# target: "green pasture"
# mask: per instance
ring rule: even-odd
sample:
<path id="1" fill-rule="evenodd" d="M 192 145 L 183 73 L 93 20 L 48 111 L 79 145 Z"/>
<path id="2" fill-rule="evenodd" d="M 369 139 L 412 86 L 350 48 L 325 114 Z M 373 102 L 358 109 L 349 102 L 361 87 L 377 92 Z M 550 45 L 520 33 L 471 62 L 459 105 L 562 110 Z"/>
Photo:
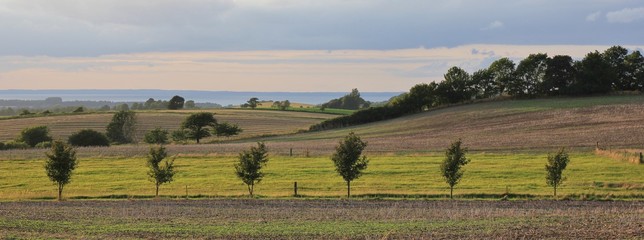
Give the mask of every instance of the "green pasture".
<path id="1" fill-rule="evenodd" d="M 552 189 L 546 185 L 544 167 L 547 155 L 543 153 L 473 153 L 468 156 L 473 161 L 465 167 L 464 177 L 453 193 L 458 197 L 500 196 L 508 190 L 511 194 L 547 197 L 552 194 Z M 443 197 L 450 192 L 440 175 L 438 166 L 444 157 L 441 153 L 425 155 L 393 155 L 371 156 L 368 168 L 362 177 L 352 183 L 352 194 L 357 196 L 392 197 Z M 113 196 L 148 197 L 154 195 L 154 185 L 147 180 L 145 158 L 94 158 L 80 158 L 71 183 L 66 186 L 63 193 L 65 198 L 104 197 Z M 570 165 L 564 174 L 567 179 L 558 191 L 559 195 L 583 194 L 612 195 L 617 198 L 641 198 L 644 193 L 644 165 L 631 164 L 584 152 L 572 152 Z M 299 194 L 308 197 L 343 197 L 346 193 L 346 183 L 335 173 L 331 160 L 327 157 L 300 157 L 272 156 L 265 170 L 265 179 L 256 187 L 255 194 L 266 197 L 289 197 L 293 195 L 293 182 L 298 181 Z M 231 197 L 247 195 L 246 187 L 235 177 L 233 166 L 236 160 L 235 156 L 187 157 L 179 155 L 175 161 L 178 171 L 174 182 L 162 186 L 159 194 L 170 197 L 186 196 L 186 186 L 189 196 L 216 196 Z M 21 160 L 5 160 L 0 160 L 0 200 L 15 200 L 53 198 L 56 194 L 56 187 L 48 179 L 43 168 L 44 159 Z"/>

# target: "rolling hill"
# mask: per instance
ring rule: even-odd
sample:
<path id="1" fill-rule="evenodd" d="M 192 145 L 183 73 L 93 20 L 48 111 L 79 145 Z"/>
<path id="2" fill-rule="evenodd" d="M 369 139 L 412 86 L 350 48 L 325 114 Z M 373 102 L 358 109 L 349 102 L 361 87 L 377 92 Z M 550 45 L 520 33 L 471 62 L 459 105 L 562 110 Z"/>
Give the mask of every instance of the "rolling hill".
<path id="1" fill-rule="evenodd" d="M 351 131 L 355 132 L 369 143 L 367 153 L 435 152 L 441 151 L 453 141 L 460 138 L 473 151 L 553 151 L 562 147 L 578 149 L 592 149 L 598 144 L 605 147 L 626 148 L 642 148 L 644 138 L 644 95 L 630 96 L 610 96 L 571 98 L 557 98 L 487 102 L 454 106 L 390 120 L 346 128 L 317 132 L 293 133 L 310 125 L 335 116 L 326 114 L 254 110 L 227 110 L 215 111 L 218 120 L 237 123 L 246 130 L 240 136 L 218 144 L 184 145 L 170 145 L 168 150 L 188 154 L 235 154 L 257 141 L 266 141 L 272 152 L 279 154 L 289 154 L 291 150 L 296 154 L 329 155 L 339 140 Z M 0 120 L 0 140 L 14 139 L 21 129 L 29 125 L 49 125 L 55 137 L 64 137 L 74 129 L 82 127 L 102 130 L 109 120 L 111 114 L 94 114 L 88 115 L 32 118 L 26 119 Z M 157 125 L 175 130 L 188 112 L 161 112 L 139 112 L 139 135 Z M 99 151 L 101 155 L 144 155 L 147 151 L 147 145 L 134 145 L 114 146 L 109 149 L 81 149 L 87 155 L 96 155 L 91 151 Z M 42 150 L 28 150 L 21 155 L 28 156 L 29 151 L 35 156 L 42 156 Z M 0 157 L 7 154 L 0 152 Z"/>
<path id="2" fill-rule="evenodd" d="M 287 134 L 306 129 L 311 125 L 335 116 L 330 114 L 324 114 L 288 111 L 275 111 L 224 109 L 208 110 L 215 113 L 216 119 L 220 122 L 228 122 L 237 124 L 244 130 L 240 135 L 226 140 L 272 135 Z M 105 128 L 114 113 L 91 113 L 89 114 L 52 116 L 25 118 L 4 119 L 0 120 L 0 141 L 14 140 L 19 135 L 21 130 L 28 127 L 43 125 L 48 126 L 54 139 L 65 139 L 73 133 L 81 129 L 90 129 L 105 132 Z M 191 113 L 198 110 L 168 111 L 137 111 L 137 138 L 141 139 L 147 131 L 159 127 L 172 131 L 178 129 L 182 121 Z M 218 139 L 211 137 L 203 142 L 208 142 Z"/>

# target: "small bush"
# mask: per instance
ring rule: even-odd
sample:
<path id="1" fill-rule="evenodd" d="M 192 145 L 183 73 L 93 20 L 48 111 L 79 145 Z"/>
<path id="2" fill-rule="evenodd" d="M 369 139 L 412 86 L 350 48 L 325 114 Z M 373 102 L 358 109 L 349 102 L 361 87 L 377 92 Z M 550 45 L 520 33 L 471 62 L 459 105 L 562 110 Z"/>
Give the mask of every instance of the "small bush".
<path id="1" fill-rule="evenodd" d="M 182 129 L 179 129 L 172 132 L 172 138 L 175 143 L 185 144 L 187 141 L 188 137 L 186 131 Z"/>
<path id="2" fill-rule="evenodd" d="M 159 127 L 156 128 L 146 133 L 144 139 L 145 142 L 151 144 L 164 144 L 168 143 L 168 136 L 169 132 L 166 130 Z"/>
<path id="3" fill-rule="evenodd" d="M 84 129 L 71 135 L 68 139 L 69 145 L 85 147 L 90 146 L 109 146 L 110 144 L 109 140 L 105 134 L 89 129 Z"/>
<path id="4" fill-rule="evenodd" d="M 37 146 L 34 147 L 39 148 L 51 148 L 52 144 L 52 142 L 50 141 L 46 141 L 48 142 L 41 142 L 35 145 Z"/>
<path id="5" fill-rule="evenodd" d="M 23 142 L 17 141 L 9 141 L 5 143 L 4 144 L 4 148 L 5 150 L 18 149 L 27 149 L 31 147 L 27 144 Z"/>
<path id="6" fill-rule="evenodd" d="M 5 144 L 2 142 L 0 142 L 0 150 L 4 150 L 5 148 Z"/>
<path id="7" fill-rule="evenodd" d="M 39 143 L 52 141 L 52 139 L 49 135 L 49 130 L 47 126 L 37 126 L 35 127 L 31 127 L 23 129 L 20 136 L 19 141 L 23 142 L 27 144 L 32 147 L 34 147 Z"/>

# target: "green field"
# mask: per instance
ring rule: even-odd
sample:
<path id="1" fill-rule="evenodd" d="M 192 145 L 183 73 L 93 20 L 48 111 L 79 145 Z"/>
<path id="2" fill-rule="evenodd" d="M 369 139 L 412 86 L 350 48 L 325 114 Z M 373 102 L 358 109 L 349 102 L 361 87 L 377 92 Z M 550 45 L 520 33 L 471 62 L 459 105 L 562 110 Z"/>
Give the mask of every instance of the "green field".
<path id="1" fill-rule="evenodd" d="M 548 197 L 553 190 L 545 184 L 545 154 L 525 153 L 510 154 L 492 153 L 474 153 L 469 156 L 472 160 L 465 168 L 465 176 L 455 190 L 456 196 L 464 198 L 495 198 L 504 194 L 506 190 L 518 197 Z M 430 155 L 372 156 L 369 167 L 363 176 L 352 183 L 352 194 L 359 196 L 404 198 L 445 197 L 449 190 L 439 175 L 439 164 L 443 157 L 440 153 Z M 144 158 L 94 158 L 81 158 L 70 184 L 65 187 L 64 195 L 68 198 L 94 197 L 103 198 L 112 196 L 149 197 L 154 194 L 153 184 L 147 180 Z M 644 194 L 644 165 L 618 161 L 589 153 L 571 153 L 571 163 L 564 173 L 567 179 L 558 191 L 560 195 L 594 194 L 603 196 L 610 194 L 617 198 L 641 198 Z M 288 197 L 293 195 L 293 182 L 298 181 L 299 194 L 312 197 L 342 197 L 346 192 L 346 185 L 334 171 L 332 161 L 327 157 L 298 157 L 276 156 L 270 158 L 264 179 L 256 188 L 256 194 L 267 197 Z M 180 155 L 174 160 L 179 172 L 175 177 L 175 181 L 161 187 L 160 194 L 175 197 L 185 196 L 187 187 L 189 196 L 241 196 L 247 194 L 245 186 L 235 176 L 233 166 L 237 158 L 232 156 L 190 157 Z M 44 159 L 10 160 L 0 160 L 0 199 L 9 200 L 53 198 L 56 192 L 55 186 L 47 179 L 43 167 Z"/>

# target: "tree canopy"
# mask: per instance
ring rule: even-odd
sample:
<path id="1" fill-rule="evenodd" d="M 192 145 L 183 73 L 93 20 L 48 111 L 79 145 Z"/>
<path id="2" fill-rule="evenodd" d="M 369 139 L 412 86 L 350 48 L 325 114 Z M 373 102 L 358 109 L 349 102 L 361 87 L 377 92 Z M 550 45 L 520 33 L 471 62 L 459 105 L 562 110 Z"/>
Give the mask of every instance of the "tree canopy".
<path id="1" fill-rule="evenodd" d="M 185 101 L 185 100 L 183 97 L 176 95 L 169 100 L 168 105 L 168 109 L 172 110 L 183 109 Z"/>
<path id="2" fill-rule="evenodd" d="M 212 129 L 217 125 L 217 121 L 214 117 L 214 113 L 204 112 L 194 113 L 187 117 L 182 124 L 182 128 L 186 131 L 188 139 L 194 139 L 198 144 L 200 141 L 200 139 L 211 136 Z"/>
<path id="3" fill-rule="evenodd" d="M 369 107 L 371 103 L 365 100 L 360 96 L 360 92 L 356 89 L 352 89 L 351 93 L 348 94 L 342 97 L 337 99 L 333 99 L 326 103 L 322 104 L 322 107 L 327 108 L 345 109 L 354 110 L 365 108 Z"/>

